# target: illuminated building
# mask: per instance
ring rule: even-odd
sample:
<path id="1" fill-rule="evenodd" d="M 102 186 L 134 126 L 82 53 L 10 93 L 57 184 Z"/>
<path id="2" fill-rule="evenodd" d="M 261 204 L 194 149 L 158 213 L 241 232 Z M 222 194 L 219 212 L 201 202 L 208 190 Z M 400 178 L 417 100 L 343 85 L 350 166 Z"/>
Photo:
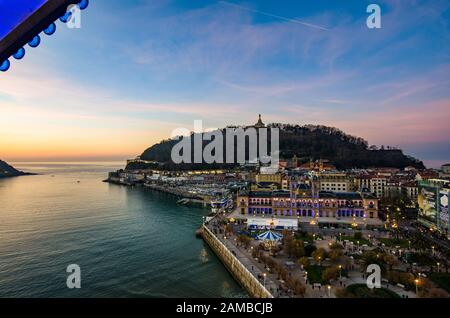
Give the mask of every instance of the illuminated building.
<path id="1" fill-rule="evenodd" d="M 352 180 L 348 177 L 346 173 L 340 172 L 323 172 L 319 174 L 320 190 L 323 191 L 344 192 L 348 192 L 352 190 Z"/>
<path id="2" fill-rule="evenodd" d="M 301 222 L 306 222 L 317 221 L 317 223 L 338 224 L 351 224 L 355 223 L 363 226 L 367 222 L 373 224 L 382 224 L 378 219 L 378 199 L 369 193 L 349 192 L 339 192 L 341 193 L 321 191 L 315 196 L 308 186 L 302 185 L 303 189 L 298 188 L 288 191 L 284 190 L 264 191 L 244 191 L 239 193 L 237 199 L 237 211 L 243 217 L 253 217 L 296 218 Z"/>
<path id="3" fill-rule="evenodd" d="M 449 238 L 449 222 L 448 217 L 449 213 L 448 200 L 450 189 L 450 181 L 441 179 L 431 179 L 419 181 L 418 201 L 419 207 L 418 221 L 423 225 L 431 230 L 436 230 Z"/>

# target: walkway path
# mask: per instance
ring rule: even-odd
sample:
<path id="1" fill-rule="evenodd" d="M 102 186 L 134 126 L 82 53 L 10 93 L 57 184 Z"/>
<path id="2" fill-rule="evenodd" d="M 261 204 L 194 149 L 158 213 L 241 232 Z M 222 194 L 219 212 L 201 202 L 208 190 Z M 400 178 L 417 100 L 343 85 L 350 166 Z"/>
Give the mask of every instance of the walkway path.
<path id="1" fill-rule="evenodd" d="M 253 274 L 256 279 L 259 280 L 274 297 L 279 297 L 279 294 L 277 292 L 278 286 L 272 276 L 264 269 L 263 265 L 254 260 L 251 255 L 243 249 L 238 247 L 235 240 L 235 236 L 230 236 L 226 237 L 222 234 L 215 234 L 214 230 L 218 230 L 220 228 L 216 225 L 212 224 L 206 224 L 211 231 L 231 252 L 246 268 L 249 272 Z M 264 280 L 264 272 L 266 276 Z"/>

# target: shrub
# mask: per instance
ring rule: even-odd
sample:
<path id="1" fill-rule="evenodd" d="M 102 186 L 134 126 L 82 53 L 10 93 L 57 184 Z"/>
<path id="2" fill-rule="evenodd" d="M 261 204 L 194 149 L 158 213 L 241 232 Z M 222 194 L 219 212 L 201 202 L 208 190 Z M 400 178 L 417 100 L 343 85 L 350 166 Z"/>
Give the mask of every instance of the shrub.
<path id="1" fill-rule="evenodd" d="M 399 283 L 405 286 L 410 289 L 415 287 L 414 278 L 415 280 L 414 274 L 397 271 L 388 271 L 386 274 L 386 278 L 392 283 L 397 284 Z"/>
<path id="2" fill-rule="evenodd" d="M 304 248 L 305 252 L 305 256 L 309 257 L 313 255 L 311 254 L 318 248 L 312 244 L 307 244 Z"/>
<path id="3" fill-rule="evenodd" d="M 336 279 L 339 275 L 339 269 L 335 267 L 327 267 L 322 273 L 322 280 L 326 282 L 330 282 L 330 280 L 332 280 Z"/>
<path id="4" fill-rule="evenodd" d="M 434 282 L 441 288 L 446 290 L 446 291 L 450 293 L 450 274 L 446 273 L 433 273 L 432 275 L 431 273 L 430 279 Z"/>

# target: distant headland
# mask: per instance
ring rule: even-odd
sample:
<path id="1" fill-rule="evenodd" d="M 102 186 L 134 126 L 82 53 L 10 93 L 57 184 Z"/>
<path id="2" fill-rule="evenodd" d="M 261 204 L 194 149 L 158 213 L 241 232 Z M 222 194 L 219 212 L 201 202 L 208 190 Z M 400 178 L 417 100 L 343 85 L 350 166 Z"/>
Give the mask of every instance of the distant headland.
<path id="1" fill-rule="evenodd" d="M 21 176 L 28 175 L 33 175 L 32 173 L 28 173 L 20 171 L 8 164 L 4 161 L 0 160 L 0 178 L 4 178 Z"/>

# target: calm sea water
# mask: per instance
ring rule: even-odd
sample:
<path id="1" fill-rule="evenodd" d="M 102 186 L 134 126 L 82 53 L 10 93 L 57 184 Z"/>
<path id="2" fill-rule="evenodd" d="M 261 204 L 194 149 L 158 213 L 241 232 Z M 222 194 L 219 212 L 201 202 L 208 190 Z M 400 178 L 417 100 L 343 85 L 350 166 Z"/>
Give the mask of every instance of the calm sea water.
<path id="1" fill-rule="evenodd" d="M 208 247 L 194 235 L 201 222 L 202 216 L 208 213 L 206 209 L 178 206 L 174 198 L 163 194 L 153 193 L 145 189 L 122 187 L 101 182 L 107 175 L 107 171 L 118 169 L 120 165 L 114 163 L 96 164 L 82 164 L 16 163 L 16 167 L 22 170 L 38 173 L 42 175 L 0 180 L 0 297 L 244 297 L 245 293 L 233 279 Z M 66 287 L 66 269 L 69 264 L 78 264 L 81 268 L 81 290 L 71 290 Z"/>

